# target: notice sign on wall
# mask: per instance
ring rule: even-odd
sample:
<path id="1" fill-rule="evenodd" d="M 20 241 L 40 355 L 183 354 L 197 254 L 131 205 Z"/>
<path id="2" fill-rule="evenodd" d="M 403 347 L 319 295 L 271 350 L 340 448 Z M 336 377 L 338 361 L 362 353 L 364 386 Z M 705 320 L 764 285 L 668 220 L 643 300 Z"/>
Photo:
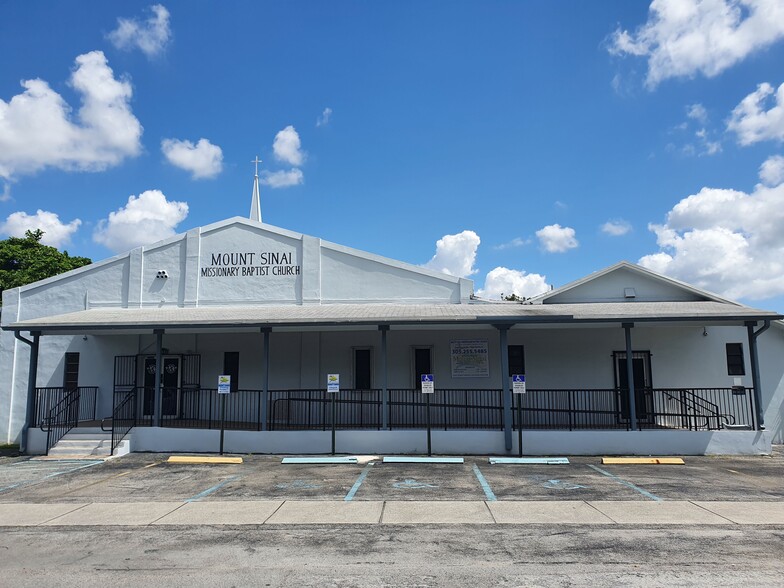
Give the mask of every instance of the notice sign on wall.
<path id="1" fill-rule="evenodd" d="M 485 377 L 489 377 L 488 340 L 456 340 L 451 342 L 451 370 L 453 378 Z"/>

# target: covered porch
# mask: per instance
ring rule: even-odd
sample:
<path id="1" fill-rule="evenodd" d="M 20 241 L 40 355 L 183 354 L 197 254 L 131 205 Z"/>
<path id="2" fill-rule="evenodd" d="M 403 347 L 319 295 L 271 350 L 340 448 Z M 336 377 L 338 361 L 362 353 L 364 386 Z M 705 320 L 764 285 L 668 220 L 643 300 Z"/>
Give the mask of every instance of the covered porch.
<path id="1" fill-rule="evenodd" d="M 460 438 L 492 439 L 487 450 L 500 453 L 518 451 L 518 432 L 571 434 L 586 432 L 616 440 L 620 451 L 625 445 L 615 433 L 718 432 L 724 435 L 758 431 L 764 426 L 760 409 L 756 341 L 771 319 L 746 309 L 703 303 L 698 317 L 673 310 L 663 316 L 661 304 L 635 304 L 600 316 L 591 304 L 541 306 L 511 305 L 452 305 L 442 315 L 408 306 L 376 308 L 377 316 L 351 317 L 351 305 L 307 307 L 259 307 L 252 309 L 182 309 L 159 312 L 154 309 L 93 310 L 60 317 L 61 324 L 33 334 L 34 338 L 68 332 L 104 342 L 104 362 L 110 358 L 107 350 L 137 349 L 137 354 L 112 354 L 111 381 L 105 372 L 95 393 L 104 427 L 111 429 L 113 448 L 131 432 L 160 428 L 153 438 L 181 438 L 184 430 L 199 432 L 205 440 L 220 429 L 244 434 L 245 444 L 254 452 L 307 451 L 292 435 L 305 439 L 338 430 L 340 437 L 360 439 L 370 447 L 378 439 L 409 439 L 428 426 L 449 440 L 444 453 L 461 446 Z M 49 390 L 49 415 L 42 408 L 42 389 L 35 389 L 32 426 L 63 431 L 80 423 L 73 415 L 86 413 L 63 408 L 84 405 L 85 389 L 62 391 L 62 398 L 53 404 Z M 486 342 L 488 374 L 455 378 L 451 341 L 468 339 Z M 741 337 L 750 378 L 730 378 L 726 371 L 724 345 Z M 227 353 L 237 353 L 245 367 L 230 395 L 219 395 L 213 384 L 227 368 Z M 357 386 L 356 351 L 370 349 L 370 386 Z M 435 394 L 425 395 L 413 384 L 421 373 L 435 373 Z M 530 386 L 524 394 L 513 394 L 509 376 L 519 372 L 526 374 Z M 705 343 L 704 349 L 680 354 L 677 342 L 689 336 Z M 345 383 L 337 394 L 325 391 L 327 373 L 340 373 Z M 647 435 L 651 454 L 665 440 Z M 524 352 L 522 366 L 512 351 L 517 346 Z M 429 360 L 423 361 L 416 349 L 429 349 Z M 309 451 L 322 452 L 325 448 L 320 440 Z M 252 312 L 256 316 L 239 321 L 241 315 Z M 707 345 L 707 331 L 717 342 Z M 662 386 L 653 386 L 653 374 Z"/>

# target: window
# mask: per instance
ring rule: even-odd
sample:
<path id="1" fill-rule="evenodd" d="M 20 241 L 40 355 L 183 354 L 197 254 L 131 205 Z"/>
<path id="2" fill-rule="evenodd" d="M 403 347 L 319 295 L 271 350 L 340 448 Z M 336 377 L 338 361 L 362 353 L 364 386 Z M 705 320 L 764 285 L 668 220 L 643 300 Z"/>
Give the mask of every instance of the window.
<path id="1" fill-rule="evenodd" d="M 239 352 L 224 352 L 224 365 L 222 375 L 227 375 L 231 376 L 231 386 L 230 388 L 232 393 L 237 392 L 238 388 L 239 370 Z"/>
<path id="2" fill-rule="evenodd" d="M 421 376 L 424 374 L 432 374 L 431 359 L 431 348 L 427 347 L 420 348 L 414 348 L 414 389 L 421 390 Z"/>
<path id="3" fill-rule="evenodd" d="M 372 388 L 371 377 L 371 349 L 367 348 L 354 348 L 354 377 L 353 384 L 355 389 L 362 390 L 368 390 Z"/>
<path id="4" fill-rule="evenodd" d="M 524 345 L 508 345 L 509 376 L 516 375 L 525 374 Z"/>
<path id="5" fill-rule="evenodd" d="M 73 353 L 65 353 L 64 366 L 64 372 L 63 387 L 67 390 L 72 390 L 78 387 L 79 359 L 79 352 Z"/>
<path id="6" fill-rule="evenodd" d="M 741 343 L 726 343 L 726 349 L 727 365 L 728 375 L 745 375 L 745 368 L 743 351 L 743 347 Z"/>

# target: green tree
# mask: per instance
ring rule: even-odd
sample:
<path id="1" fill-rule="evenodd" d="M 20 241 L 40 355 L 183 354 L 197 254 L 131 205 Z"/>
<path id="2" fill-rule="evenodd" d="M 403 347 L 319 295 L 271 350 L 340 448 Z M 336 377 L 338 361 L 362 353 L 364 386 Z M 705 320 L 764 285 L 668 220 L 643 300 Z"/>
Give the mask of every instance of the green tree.
<path id="1" fill-rule="evenodd" d="M 24 238 L 12 237 L 0 241 L 0 306 L 2 302 L 2 293 L 5 289 L 18 287 L 93 263 L 89 258 L 81 257 L 72 257 L 65 251 L 61 252 L 54 247 L 44 245 L 40 242 L 44 233 L 39 229 L 34 231 L 27 231 Z"/>

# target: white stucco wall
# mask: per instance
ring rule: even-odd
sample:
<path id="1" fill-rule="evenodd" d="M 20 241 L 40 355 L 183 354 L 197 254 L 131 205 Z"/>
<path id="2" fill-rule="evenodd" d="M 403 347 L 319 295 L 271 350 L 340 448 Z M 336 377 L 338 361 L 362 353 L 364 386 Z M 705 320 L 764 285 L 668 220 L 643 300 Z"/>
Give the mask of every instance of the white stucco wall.
<path id="1" fill-rule="evenodd" d="M 606 302 L 663 301 L 693 301 L 707 299 L 680 287 L 626 268 L 620 268 L 614 271 L 548 297 L 546 304 L 565 303 Z M 625 288 L 634 288 L 635 295 L 634 299 L 627 299 L 625 295 Z"/>

